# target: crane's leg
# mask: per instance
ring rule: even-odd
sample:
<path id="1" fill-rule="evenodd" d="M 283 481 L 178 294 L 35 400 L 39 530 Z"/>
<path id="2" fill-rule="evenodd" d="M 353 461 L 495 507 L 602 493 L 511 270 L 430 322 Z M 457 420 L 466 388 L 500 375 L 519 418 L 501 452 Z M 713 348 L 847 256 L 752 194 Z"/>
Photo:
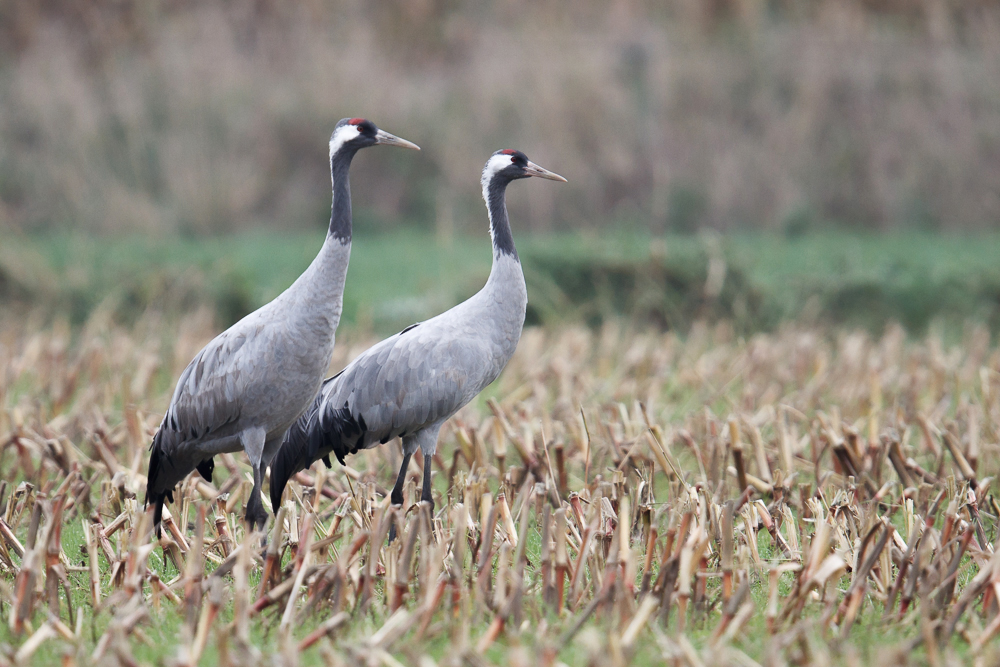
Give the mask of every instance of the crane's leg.
<path id="1" fill-rule="evenodd" d="M 390 499 L 392 504 L 398 506 L 402 504 L 403 500 L 402 492 L 411 455 L 410 453 L 405 453 L 403 459 L 399 472 L 391 494 Z"/>
<path id="2" fill-rule="evenodd" d="M 241 434 L 241 442 L 253 468 L 254 483 L 246 507 L 246 519 L 250 532 L 258 527 L 263 528 L 267 518 L 267 514 L 261 499 L 261 492 L 263 471 L 266 464 L 262 460 L 264 452 L 266 433 L 263 429 L 255 428 Z"/>
<path id="3" fill-rule="evenodd" d="M 431 492 L 431 478 L 432 454 L 426 453 L 424 455 L 423 486 L 421 500 L 429 502 L 431 516 L 433 517 L 435 504 Z"/>
<path id="4" fill-rule="evenodd" d="M 253 469 L 254 485 L 247 503 L 246 510 L 246 519 L 249 530 L 263 529 L 268 516 L 267 512 L 263 505 L 261 498 L 261 491 L 263 472 L 263 466 L 254 464 Z"/>
<path id="5" fill-rule="evenodd" d="M 403 487 L 405 483 L 406 475 L 412 452 L 404 452 L 402 463 L 390 497 L 391 504 L 397 507 L 401 507 L 403 500 Z M 394 521 L 390 528 L 387 542 L 392 543 L 396 536 L 396 526 Z"/>

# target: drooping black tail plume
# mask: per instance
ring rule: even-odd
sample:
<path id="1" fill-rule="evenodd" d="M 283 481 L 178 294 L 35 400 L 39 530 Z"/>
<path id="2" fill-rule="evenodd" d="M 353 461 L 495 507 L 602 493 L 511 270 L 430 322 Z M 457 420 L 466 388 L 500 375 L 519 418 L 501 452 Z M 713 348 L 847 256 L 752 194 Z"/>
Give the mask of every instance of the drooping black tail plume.
<path id="1" fill-rule="evenodd" d="M 270 466 L 270 495 L 273 512 L 277 513 L 287 481 L 295 474 L 311 465 L 312 461 L 309 457 L 309 430 L 307 425 L 310 416 L 316 413 L 311 409 L 294 423 L 285 436 L 281 446 Z"/>
<path id="2" fill-rule="evenodd" d="M 204 460 L 196 466 L 196 469 L 203 478 L 210 483 L 212 482 L 214 467 L 214 458 L 210 458 L 205 460 Z"/>
<path id="3" fill-rule="evenodd" d="M 147 490 L 146 504 L 148 504 L 151 499 L 154 503 L 154 525 L 157 538 L 162 537 L 162 515 L 165 501 L 174 502 L 173 493 L 173 489 L 160 494 L 155 494 L 151 497 Z"/>
<path id="4" fill-rule="evenodd" d="M 319 412 L 324 409 L 322 391 L 312 407 L 296 421 L 288 431 L 271 465 L 270 482 L 270 493 L 272 507 L 275 512 L 280 505 L 284 489 L 289 479 L 297 473 L 307 468 L 314 462 L 321 459 L 330 468 L 329 456 L 332 452 L 343 465 L 345 456 L 356 452 L 365 429 L 364 418 L 355 419 L 347 405 L 337 410 L 326 409 L 326 415 Z"/>
<path id="5" fill-rule="evenodd" d="M 164 468 L 165 460 L 160 440 L 162 431 L 158 431 L 153 440 L 150 452 L 150 459 L 147 477 L 147 487 L 144 505 L 148 506 L 151 502 L 154 503 L 154 525 L 157 538 L 161 537 L 162 531 L 161 522 L 164 502 L 168 500 L 173 503 L 173 488 L 168 489 L 161 492 L 155 492 L 151 490 L 156 487 Z"/>
<path id="6" fill-rule="evenodd" d="M 148 507 L 150 503 L 154 503 L 154 525 L 158 539 L 163 534 L 161 525 L 164 502 L 174 502 L 173 492 L 175 485 L 166 486 L 169 478 L 177 479 L 186 476 L 187 471 L 183 471 L 179 477 L 177 476 L 176 461 L 172 461 L 165 453 L 163 439 L 177 430 L 166 429 L 165 423 L 157 432 L 150 447 L 150 457 L 147 476 L 147 486 L 144 504 Z M 214 469 L 214 459 L 210 457 L 201 461 L 196 468 L 204 479 L 211 483 Z"/>

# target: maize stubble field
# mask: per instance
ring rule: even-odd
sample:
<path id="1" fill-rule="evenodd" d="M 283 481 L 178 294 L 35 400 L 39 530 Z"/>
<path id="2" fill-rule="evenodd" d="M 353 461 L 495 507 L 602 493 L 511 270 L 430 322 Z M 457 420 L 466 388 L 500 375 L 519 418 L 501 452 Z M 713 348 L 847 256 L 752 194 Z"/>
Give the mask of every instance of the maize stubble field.
<path id="1" fill-rule="evenodd" d="M 528 328 L 501 379 L 445 426 L 432 474 L 437 512 L 416 505 L 422 471 L 412 463 L 401 513 L 388 506 L 388 492 L 401 456 L 397 442 L 359 454 L 328 471 L 319 464 L 295 478 L 266 534 L 247 534 L 242 517 L 251 482 L 245 456 L 220 456 L 212 484 L 193 474 L 178 492 L 159 543 L 142 504 L 149 444 L 179 371 L 217 330 L 209 315 L 189 315 L 171 323 L 148 313 L 126 329 L 99 308 L 80 329 L 27 319 L 0 326 L 0 602 L 0 664 L 364 664 L 369 665 L 742 664 L 992 664 L 998 657 L 1000 559 L 993 554 L 999 510 L 994 492 L 1000 424 L 1000 353 L 987 330 L 972 326 L 952 345 L 933 332 L 914 339 L 895 326 L 878 335 L 791 326 L 742 340 L 725 324 L 696 324 L 684 337 L 608 322 L 599 328 Z M 331 370 L 337 370 L 372 342 L 354 331 L 339 337 Z M 386 543 L 393 521 L 400 539 Z"/>

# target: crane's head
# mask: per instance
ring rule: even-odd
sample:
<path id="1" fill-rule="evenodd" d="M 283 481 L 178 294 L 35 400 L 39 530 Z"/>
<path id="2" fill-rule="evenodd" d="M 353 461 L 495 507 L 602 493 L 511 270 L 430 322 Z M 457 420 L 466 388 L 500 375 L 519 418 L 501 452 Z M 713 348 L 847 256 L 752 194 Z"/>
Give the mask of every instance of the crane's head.
<path id="1" fill-rule="evenodd" d="M 341 119 L 337 124 L 330 138 L 330 158 L 342 152 L 352 154 L 362 148 L 382 144 L 420 150 L 419 146 L 377 128 L 375 124 L 368 120 L 360 118 Z"/>
<path id="2" fill-rule="evenodd" d="M 505 185 L 513 180 L 531 177 L 538 177 L 557 181 L 566 182 L 565 178 L 553 172 L 547 170 L 531 162 L 523 152 L 510 149 L 506 149 L 495 152 L 486 163 L 482 176 L 482 183 L 485 195 L 491 188 Z"/>

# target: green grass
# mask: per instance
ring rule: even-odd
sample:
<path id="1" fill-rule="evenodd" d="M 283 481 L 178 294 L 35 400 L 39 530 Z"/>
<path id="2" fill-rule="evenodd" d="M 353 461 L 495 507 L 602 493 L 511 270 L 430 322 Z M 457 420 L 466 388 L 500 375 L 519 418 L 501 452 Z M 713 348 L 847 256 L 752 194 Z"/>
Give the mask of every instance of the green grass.
<path id="1" fill-rule="evenodd" d="M 685 331 L 695 319 L 730 319 L 741 333 L 772 329 L 788 319 L 861 327 L 877 332 L 890 322 L 898 322 L 917 335 L 936 321 L 958 332 L 966 320 L 985 322 L 994 332 L 1000 328 L 1000 235 L 946 236 L 927 234 L 869 235 L 834 232 L 794 237 L 759 233 L 735 234 L 716 239 L 683 235 L 654 238 L 633 229 L 619 233 L 528 236 L 517 239 L 529 288 L 529 323 L 581 320 L 594 324 L 616 315 Z M 206 305 L 216 311 L 220 325 L 226 325 L 278 295 L 307 267 L 322 243 L 323 232 L 284 234 L 261 231 L 225 237 L 203 238 L 97 237 L 69 234 L 10 238 L 0 254 L 0 303 L 14 301 L 42 306 L 52 312 L 68 312 L 72 322 L 83 322 L 102 303 L 127 320 L 150 308 L 176 314 Z M 344 322 L 384 334 L 442 311 L 480 288 L 488 274 L 492 253 L 487 236 L 459 236 L 445 245 L 429 233 L 405 229 L 393 234 L 355 236 L 344 304 Z M 726 276 L 717 295 L 704 295 L 711 257 L 723 258 Z"/>
<path id="2" fill-rule="evenodd" d="M 788 239 L 774 235 L 753 234 L 726 239 L 726 251 L 736 266 L 745 267 L 755 286 L 776 301 L 784 316 L 799 315 L 810 297 L 816 295 L 828 310 L 828 317 L 866 326 L 894 319 L 911 328 L 919 329 L 935 318 L 966 317 L 988 321 L 995 329 L 1000 322 L 997 318 L 997 287 L 1000 283 L 1000 235 L 965 236 L 916 233 L 885 235 L 864 235 L 841 233 L 829 233 Z"/>

